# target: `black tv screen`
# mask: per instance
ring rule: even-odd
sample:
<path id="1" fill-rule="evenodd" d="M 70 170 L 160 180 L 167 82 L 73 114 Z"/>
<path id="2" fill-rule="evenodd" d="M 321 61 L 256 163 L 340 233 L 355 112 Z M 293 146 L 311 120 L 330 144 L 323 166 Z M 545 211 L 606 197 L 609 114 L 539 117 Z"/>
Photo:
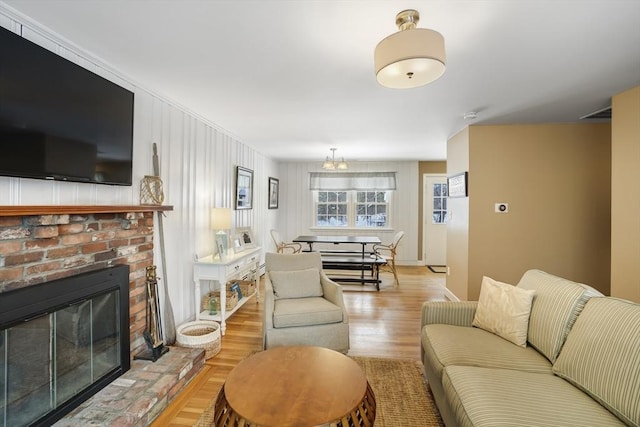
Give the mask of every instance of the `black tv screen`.
<path id="1" fill-rule="evenodd" d="M 127 90 L 29 41 L 10 31 L 0 27 L 0 175 L 19 177 L 73 181 L 120 185 L 132 185 L 133 118 L 134 94 Z"/>

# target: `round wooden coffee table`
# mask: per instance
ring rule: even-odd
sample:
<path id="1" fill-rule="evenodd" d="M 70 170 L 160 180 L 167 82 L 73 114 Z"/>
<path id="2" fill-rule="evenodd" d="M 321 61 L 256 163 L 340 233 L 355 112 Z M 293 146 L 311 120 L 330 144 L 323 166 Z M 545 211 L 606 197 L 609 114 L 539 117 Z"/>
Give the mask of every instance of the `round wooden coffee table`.
<path id="1" fill-rule="evenodd" d="M 376 408 L 375 397 L 361 368 L 353 360 L 342 354 L 325 348 L 306 346 L 287 346 L 274 348 L 253 355 L 239 363 L 230 373 L 216 400 L 214 418 L 214 425 L 218 427 L 235 426 L 297 427 L 329 425 L 338 427 L 355 426 L 373 426 Z"/>

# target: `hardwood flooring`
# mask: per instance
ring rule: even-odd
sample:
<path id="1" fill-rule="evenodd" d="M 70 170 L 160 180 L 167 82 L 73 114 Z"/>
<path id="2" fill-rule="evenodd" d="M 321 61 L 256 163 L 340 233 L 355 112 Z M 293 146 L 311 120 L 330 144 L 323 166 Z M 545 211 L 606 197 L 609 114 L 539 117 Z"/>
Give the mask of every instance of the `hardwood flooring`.
<path id="1" fill-rule="evenodd" d="M 445 275 L 433 273 L 426 267 L 398 267 L 400 286 L 394 288 L 392 273 L 381 273 L 382 284 L 378 293 L 372 285 L 345 285 L 344 298 L 350 318 L 350 356 L 362 356 L 419 360 L 421 355 L 419 343 L 421 307 L 423 302 L 429 300 L 445 300 L 444 287 Z M 202 371 L 153 423 L 152 427 L 169 426 L 174 427 L 193 426 L 212 399 L 216 398 L 216 393 L 231 370 L 243 359 L 251 353 L 262 349 L 262 305 L 250 301 L 228 319 L 226 333 L 222 339 L 222 349 L 216 356 L 208 360 Z"/>

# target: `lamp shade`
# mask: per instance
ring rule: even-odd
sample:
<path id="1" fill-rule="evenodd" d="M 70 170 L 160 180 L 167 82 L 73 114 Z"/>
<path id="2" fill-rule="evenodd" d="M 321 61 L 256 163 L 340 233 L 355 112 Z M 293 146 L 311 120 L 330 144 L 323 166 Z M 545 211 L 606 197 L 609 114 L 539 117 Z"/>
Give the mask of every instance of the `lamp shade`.
<path id="1" fill-rule="evenodd" d="M 232 228 L 232 208 L 213 208 L 211 216 L 211 223 L 212 229 L 217 230 L 226 230 Z"/>
<path id="2" fill-rule="evenodd" d="M 436 80 L 444 73 L 446 62 L 444 40 L 443 36 L 435 30 L 416 28 L 420 14 L 415 10 L 409 9 L 401 12 L 396 16 L 396 24 L 400 30 L 382 40 L 376 47 L 374 55 L 375 72 L 377 80 L 381 85 L 391 88 L 413 88 L 425 85 Z"/>

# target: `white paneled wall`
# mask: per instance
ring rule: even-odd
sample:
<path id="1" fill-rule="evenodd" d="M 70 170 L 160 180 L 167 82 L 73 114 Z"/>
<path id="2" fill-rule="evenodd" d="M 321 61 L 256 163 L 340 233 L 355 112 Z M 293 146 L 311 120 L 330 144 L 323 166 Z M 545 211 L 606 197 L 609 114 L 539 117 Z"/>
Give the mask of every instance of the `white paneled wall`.
<path id="1" fill-rule="evenodd" d="M 157 94 L 162 88 L 152 92 L 116 73 L 107 66 L 101 67 L 90 55 L 63 45 L 59 38 L 35 27 L 33 23 L 22 22 L 14 15 L 0 7 L 0 25 L 18 33 L 22 32 L 25 37 L 135 92 L 134 126 L 133 187 L 115 186 L 0 177 L 0 205 L 135 205 L 139 204 L 139 182 L 146 175 L 152 175 L 152 143 L 157 143 L 166 204 L 174 207 L 164 219 L 167 267 L 167 282 L 177 324 L 193 319 L 195 315 L 193 288 L 192 261 L 196 253 L 203 255 L 213 251 L 213 232 L 210 228 L 210 212 L 213 207 L 234 207 L 235 166 L 239 165 L 254 170 L 254 190 L 253 209 L 234 211 L 234 227 L 252 226 L 257 244 L 271 251 L 273 247 L 268 232 L 274 228 L 279 210 L 267 210 L 268 176 L 278 177 L 277 164 L 204 120 Z M 155 243 L 154 263 L 160 266 L 159 239 L 156 234 Z"/>
<path id="2" fill-rule="evenodd" d="M 418 206 L 419 176 L 418 161 L 394 162 L 349 162 L 349 172 L 396 172 L 396 179 L 397 189 L 393 192 L 390 216 L 390 228 L 382 230 L 342 229 L 325 229 L 313 228 L 314 214 L 314 204 L 312 193 L 309 189 L 309 172 L 322 172 L 320 161 L 307 163 L 293 162 L 280 164 L 280 190 L 281 194 L 280 211 L 277 226 L 283 239 L 290 240 L 298 235 L 313 234 L 331 235 L 347 233 L 351 235 L 376 235 L 385 243 L 391 243 L 396 232 L 402 230 L 406 233 L 400 244 L 397 260 L 399 264 L 414 265 L 418 263 L 418 236 L 416 232 L 418 228 L 419 214 Z"/>

